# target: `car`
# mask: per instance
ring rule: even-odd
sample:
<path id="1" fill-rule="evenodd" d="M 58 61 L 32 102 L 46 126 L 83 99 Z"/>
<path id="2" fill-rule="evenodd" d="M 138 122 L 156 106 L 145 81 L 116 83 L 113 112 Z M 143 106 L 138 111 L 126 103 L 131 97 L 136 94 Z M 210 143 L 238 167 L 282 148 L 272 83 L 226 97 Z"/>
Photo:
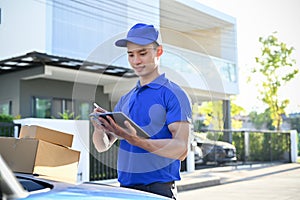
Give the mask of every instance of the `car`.
<path id="1" fill-rule="evenodd" d="M 90 182 L 83 183 L 79 184 L 74 184 L 43 179 L 35 175 L 31 174 L 18 173 L 14 173 L 10 170 L 5 162 L 0 155 L 0 176 L 1 180 L 0 185 L 0 199 L 21 199 L 32 200 L 36 199 L 41 200 L 57 199 L 58 200 L 70 200 L 68 199 L 77 200 L 102 200 L 123 200 L 127 199 L 134 200 L 141 200 L 145 199 L 150 200 L 165 200 L 169 198 L 154 194 L 150 193 L 127 188 L 123 188 L 116 186 L 112 186 Z"/>
<path id="2" fill-rule="evenodd" d="M 207 164 L 212 162 L 218 165 L 235 162 L 237 161 L 236 153 L 236 149 L 235 146 L 227 142 L 219 141 L 215 141 L 198 137 L 195 137 L 196 146 L 201 149 L 202 153 L 202 162 L 199 162 L 199 158 L 197 159 L 199 164 Z M 200 154 L 195 151 L 195 164 L 197 164 L 196 159 L 196 154 Z"/>

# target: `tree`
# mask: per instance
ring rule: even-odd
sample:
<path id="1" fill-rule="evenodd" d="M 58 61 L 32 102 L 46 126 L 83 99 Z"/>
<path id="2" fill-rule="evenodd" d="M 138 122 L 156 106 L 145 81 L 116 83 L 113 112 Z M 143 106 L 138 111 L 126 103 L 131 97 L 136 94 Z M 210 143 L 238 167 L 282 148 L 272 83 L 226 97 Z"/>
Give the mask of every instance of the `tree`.
<path id="1" fill-rule="evenodd" d="M 300 113 L 294 113 L 289 115 L 289 119 L 288 120 L 291 126 L 292 131 L 293 130 L 297 130 L 298 133 L 300 133 Z"/>
<path id="2" fill-rule="evenodd" d="M 241 120 L 241 116 L 244 116 L 246 112 L 246 110 L 242 107 L 238 105 L 234 102 L 236 98 L 237 97 L 233 96 L 231 98 L 231 105 L 230 103 L 231 107 L 231 125 L 233 129 L 239 129 L 243 127 L 243 121 Z"/>
<path id="3" fill-rule="evenodd" d="M 262 113 L 258 113 L 255 111 L 250 112 L 249 115 L 250 119 L 252 123 L 256 129 L 260 129 L 267 128 L 269 130 L 274 130 L 274 126 L 272 124 L 272 119 L 270 117 L 270 111 L 271 110 L 267 109 Z"/>
<path id="4" fill-rule="evenodd" d="M 194 128 L 197 132 L 198 131 L 204 128 L 209 128 L 207 127 L 212 126 L 214 129 L 221 130 L 225 127 L 223 127 L 224 123 L 222 105 L 223 101 L 211 101 L 209 102 L 204 102 L 200 105 L 202 106 L 195 105 L 193 106 L 194 122 Z M 237 129 L 241 128 L 242 126 L 242 122 L 239 118 L 240 115 L 246 111 L 240 106 L 234 103 L 234 99 L 232 97 L 230 102 L 231 110 L 231 116 L 232 116 L 231 120 L 232 128 Z"/>
<path id="5" fill-rule="evenodd" d="M 276 32 L 272 33 L 274 34 L 264 38 L 260 36 L 259 41 L 262 45 L 260 57 L 255 57 L 256 61 L 259 65 L 251 70 L 255 73 L 261 77 L 258 84 L 259 92 L 259 99 L 268 106 L 270 113 L 270 117 L 272 120 L 272 125 L 279 131 L 282 121 L 282 115 L 285 114 L 285 109 L 289 103 L 289 99 L 281 99 L 279 95 L 279 89 L 292 79 L 293 79 L 298 72 L 298 69 L 294 66 L 296 63 L 296 61 L 290 57 L 294 49 L 293 47 L 289 47 L 284 43 L 279 41 L 277 37 L 275 37 Z"/>

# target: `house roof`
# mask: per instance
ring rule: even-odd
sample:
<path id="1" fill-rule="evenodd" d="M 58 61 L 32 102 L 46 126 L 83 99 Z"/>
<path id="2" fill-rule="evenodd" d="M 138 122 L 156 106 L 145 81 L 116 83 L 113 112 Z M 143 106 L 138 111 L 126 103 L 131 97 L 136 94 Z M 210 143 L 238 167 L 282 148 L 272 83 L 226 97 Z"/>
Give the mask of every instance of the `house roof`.
<path id="1" fill-rule="evenodd" d="M 23 55 L 6 59 L 0 61 L 0 75 L 2 74 L 19 71 L 40 66 L 44 66 L 46 65 L 59 67 L 68 69 L 79 70 L 87 71 L 92 72 L 115 76 L 124 77 L 136 77 L 136 76 L 133 70 L 128 68 L 117 66 L 107 65 L 99 63 L 86 61 L 75 59 L 64 57 L 51 55 L 34 51 Z"/>

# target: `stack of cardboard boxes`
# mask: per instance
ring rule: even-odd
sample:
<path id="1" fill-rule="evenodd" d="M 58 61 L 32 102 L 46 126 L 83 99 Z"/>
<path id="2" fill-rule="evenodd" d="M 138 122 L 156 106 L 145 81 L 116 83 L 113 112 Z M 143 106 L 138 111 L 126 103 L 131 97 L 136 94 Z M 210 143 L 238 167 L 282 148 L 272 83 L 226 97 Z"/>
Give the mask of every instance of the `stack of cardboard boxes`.
<path id="1" fill-rule="evenodd" d="M 19 138 L 4 137 L 0 137 L 0 153 L 12 171 L 22 173 L 36 174 L 43 178 L 59 181 L 75 183 L 77 182 L 77 175 L 80 152 L 72 149 L 73 136 L 74 135 L 38 126 L 33 125 L 29 126 L 22 126 L 21 129 Z"/>

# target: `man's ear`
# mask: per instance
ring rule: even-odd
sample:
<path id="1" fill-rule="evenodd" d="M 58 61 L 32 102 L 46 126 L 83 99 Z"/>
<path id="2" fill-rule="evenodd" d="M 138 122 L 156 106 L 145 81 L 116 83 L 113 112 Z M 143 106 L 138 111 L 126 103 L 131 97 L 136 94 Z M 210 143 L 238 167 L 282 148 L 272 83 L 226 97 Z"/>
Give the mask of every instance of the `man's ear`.
<path id="1" fill-rule="evenodd" d="M 163 53 L 163 49 L 161 45 L 157 47 L 157 56 L 160 57 Z"/>

